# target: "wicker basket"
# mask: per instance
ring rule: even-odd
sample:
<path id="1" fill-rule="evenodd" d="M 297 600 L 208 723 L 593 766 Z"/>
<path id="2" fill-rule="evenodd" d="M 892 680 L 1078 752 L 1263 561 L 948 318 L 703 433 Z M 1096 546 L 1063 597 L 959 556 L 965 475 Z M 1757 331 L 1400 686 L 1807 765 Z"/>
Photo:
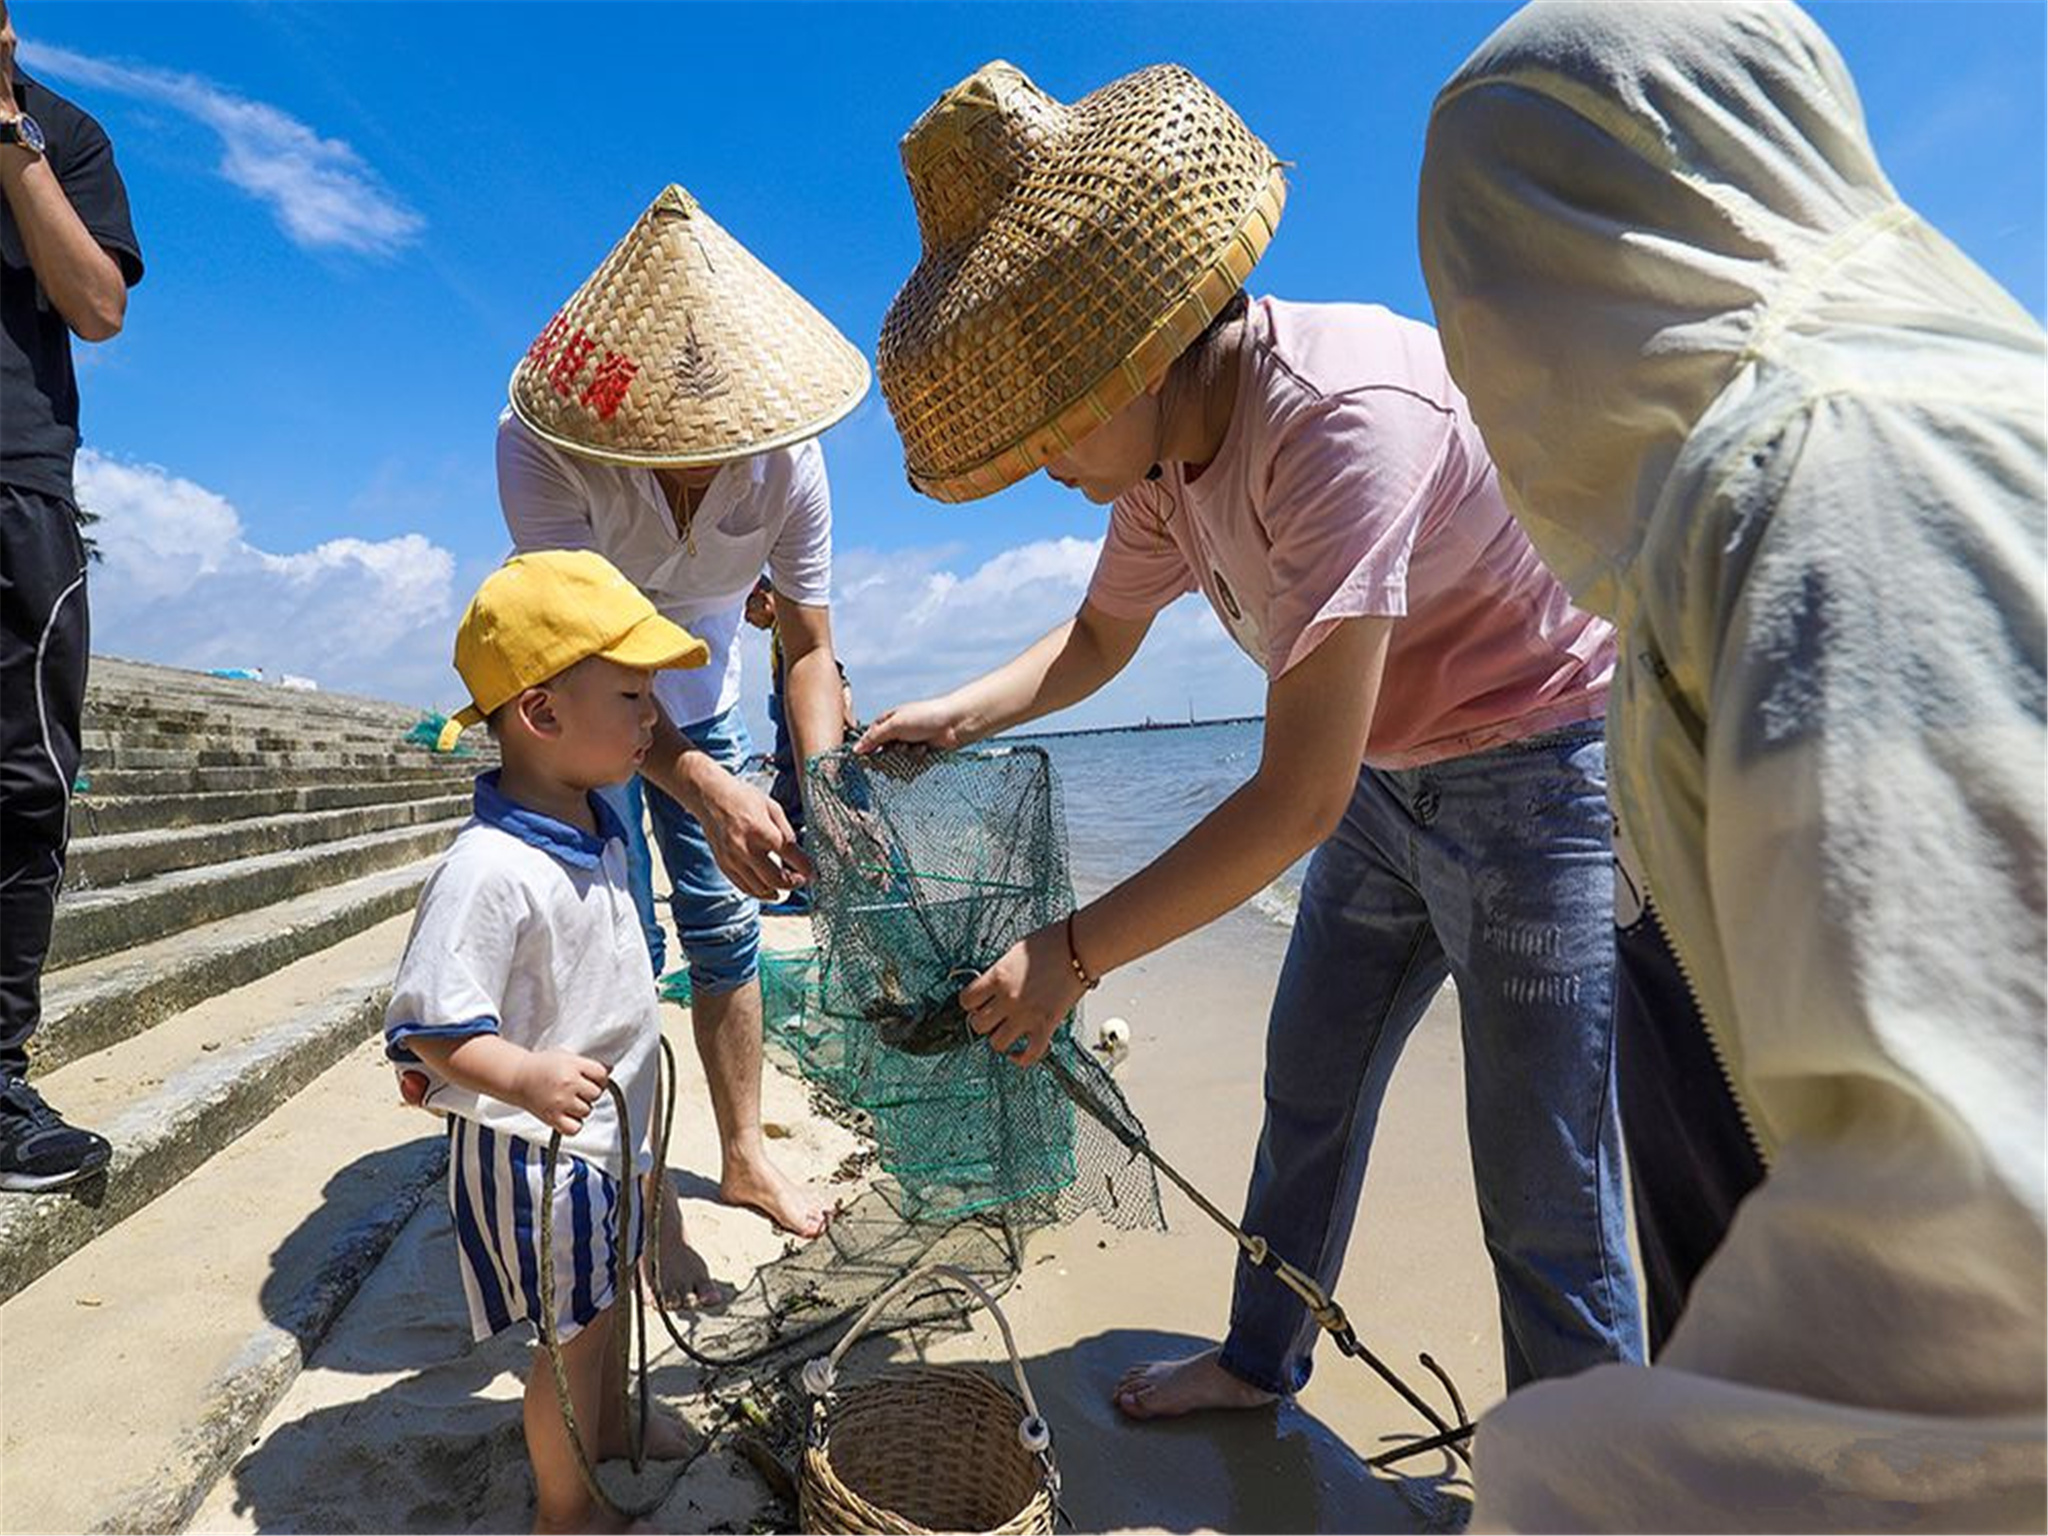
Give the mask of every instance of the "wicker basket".
<path id="1" fill-rule="evenodd" d="M 1049 1533 L 1054 1529 L 1059 1485 L 1049 1430 L 1039 1415 L 1006 1319 L 992 1297 L 975 1280 L 951 1266 L 933 1264 L 915 1269 L 881 1294 L 854 1323 L 831 1355 L 810 1361 L 802 1375 L 814 1401 L 800 1484 L 800 1522 L 803 1532 L 919 1536 L 932 1532 Z M 886 1368 L 870 1380 L 848 1387 L 836 1382 L 838 1363 L 884 1308 L 912 1285 L 938 1275 L 973 1292 L 995 1317 L 1010 1355 L 1015 1392 L 973 1367 L 924 1365 Z"/>

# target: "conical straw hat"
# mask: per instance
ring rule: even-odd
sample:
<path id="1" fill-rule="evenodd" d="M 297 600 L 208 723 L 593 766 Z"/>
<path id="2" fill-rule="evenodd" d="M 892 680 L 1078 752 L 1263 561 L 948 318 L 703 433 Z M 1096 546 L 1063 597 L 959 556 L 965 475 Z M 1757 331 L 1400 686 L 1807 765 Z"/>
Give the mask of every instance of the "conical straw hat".
<path id="1" fill-rule="evenodd" d="M 602 460 L 658 467 L 725 461 L 812 438 L 850 412 L 867 390 L 865 358 L 829 321 L 721 228 L 681 187 L 665 188 L 596 270 L 551 319 L 513 372 L 509 389 L 512 408 L 533 431 L 561 448 Z"/>
<path id="2" fill-rule="evenodd" d="M 922 257 L 885 317 L 877 358 L 878 377 L 905 448 L 908 478 L 923 493 L 947 502 L 980 498 L 1024 478 L 1093 430 L 1155 381 L 1243 283 L 1271 239 L 1286 195 L 1280 162 L 1219 97 L 1183 67 L 1162 65 L 1131 73 L 1068 105 L 1045 94 L 1014 66 L 996 60 L 947 92 L 912 127 L 900 147 L 923 242 Z"/>

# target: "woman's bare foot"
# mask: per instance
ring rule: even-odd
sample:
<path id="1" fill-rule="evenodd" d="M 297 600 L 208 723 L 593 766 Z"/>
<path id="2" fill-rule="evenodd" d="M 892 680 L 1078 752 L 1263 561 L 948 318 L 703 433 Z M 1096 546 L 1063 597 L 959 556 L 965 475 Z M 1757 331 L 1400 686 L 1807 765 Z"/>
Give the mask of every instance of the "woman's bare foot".
<path id="1" fill-rule="evenodd" d="M 780 1230 L 798 1238 L 811 1239 L 821 1235 L 839 1207 L 791 1180 L 763 1156 L 746 1164 L 729 1162 L 720 1185 L 720 1200 L 729 1205 L 750 1209 L 770 1220 Z"/>
<path id="2" fill-rule="evenodd" d="M 1113 1403 L 1125 1416 L 1139 1420 L 1170 1418 L 1207 1410 L 1256 1408 L 1272 1404 L 1276 1398 L 1233 1375 L 1220 1364 L 1220 1349 L 1211 1349 L 1181 1360 L 1140 1363 L 1126 1372 L 1113 1395 Z"/>
<path id="3" fill-rule="evenodd" d="M 681 1417 L 651 1401 L 647 1416 L 643 1458 L 648 1461 L 676 1461 L 690 1455 L 699 1447 L 699 1437 Z M 631 1449 L 625 1432 L 622 1428 L 616 1435 L 608 1435 L 599 1448 L 599 1459 L 628 1458 Z M 638 1413 L 637 1396 L 632 1412 Z"/>

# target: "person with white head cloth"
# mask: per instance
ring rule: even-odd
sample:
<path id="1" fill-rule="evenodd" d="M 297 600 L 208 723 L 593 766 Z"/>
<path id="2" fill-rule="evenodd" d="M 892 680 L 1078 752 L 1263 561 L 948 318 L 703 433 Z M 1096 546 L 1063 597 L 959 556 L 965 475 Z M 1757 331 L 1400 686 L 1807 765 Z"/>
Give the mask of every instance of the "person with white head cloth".
<path id="1" fill-rule="evenodd" d="M 1477 1436 L 1478 1524 L 1517 1529 L 2041 1529 L 2044 1517 L 2043 334 L 2022 307 L 1899 199 L 1875 158 L 1848 70 L 1816 24 L 1791 5 L 1529 6 L 1493 35 L 1438 95 L 1419 189 L 1421 251 L 1450 366 L 1491 449 L 1511 506 L 1577 602 L 1616 621 L 1621 655 L 1609 717 L 1611 796 L 1763 1163 L 1650 1368 L 1605 1367 L 1513 1394 Z"/>

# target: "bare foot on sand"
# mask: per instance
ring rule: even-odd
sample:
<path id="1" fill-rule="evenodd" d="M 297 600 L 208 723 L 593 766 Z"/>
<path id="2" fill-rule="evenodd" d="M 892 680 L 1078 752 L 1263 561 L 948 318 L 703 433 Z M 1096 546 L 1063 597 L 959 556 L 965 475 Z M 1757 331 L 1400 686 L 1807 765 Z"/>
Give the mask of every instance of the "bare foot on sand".
<path id="1" fill-rule="evenodd" d="M 1112 1401 L 1125 1416 L 1139 1420 L 1170 1418 L 1208 1410 L 1258 1408 L 1274 1403 L 1275 1396 L 1252 1386 L 1221 1367 L 1219 1349 L 1213 1349 L 1176 1361 L 1145 1362 L 1131 1368 L 1119 1383 Z"/>
<path id="2" fill-rule="evenodd" d="M 707 1261 L 687 1241 L 679 1208 L 672 1205 L 661 1222 L 658 1293 L 654 1254 L 644 1254 L 639 1267 L 642 1296 L 651 1303 L 657 1300 L 669 1313 L 690 1312 L 715 1308 L 733 1299 L 729 1288 L 711 1276 Z"/>
<path id="3" fill-rule="evenodd" d="M 680 1255 L 667 1254 L 669 1244 L 664 1240 L 664 1256 L 659 1268 L 660 1288 L 657 1292 L 656 1271 L 650 1256 L 643 1256 L 640 1268 L 640 1281 L 643 1297 L 651 1303 L 657 1300 L 670 1314 L 712 1310 L 732 1300 L 731 1288 L 711 1276 L 707 1263 L 697 1251 L 685 1244 L 679 1244 Z"/>
<path id="4" fill-rule="evenodd" d="M 658 1404 L 650 1402 L 646 1424 L 646 1436 L 643 1455 L 645 1460 L 655 1462 L 680 1460 L 694 1452 L 700 1443 L 697 1433 L 681 1418 Z M 599 1448 L 599 1459 L 628 1458 L 631 1449 L 623 1427 L 616 1435 L 608 1436 Z M 638 1412 L 637 1399 L 633 1412 Z"/>
<path id="5" fill-rule="evenodd" d="M 743 1165 L 729 1163 L 720 1186 L 720 1200 L 729 1205 L 750 1209 L 770 1220 L 781 1231 L 806 1240 L 821 1235 L 839 1207 L 811 1190 L 792 1181 L 764 1157 L 752 1163 Z"/>

